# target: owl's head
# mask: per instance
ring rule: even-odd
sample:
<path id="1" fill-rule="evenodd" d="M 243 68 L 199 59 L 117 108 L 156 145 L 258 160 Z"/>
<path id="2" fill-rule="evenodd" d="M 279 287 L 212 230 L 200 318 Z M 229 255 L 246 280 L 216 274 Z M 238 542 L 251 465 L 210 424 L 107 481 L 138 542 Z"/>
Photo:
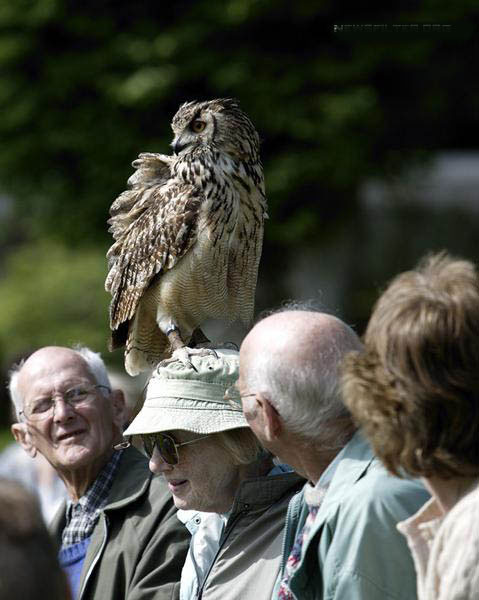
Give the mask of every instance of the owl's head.
<path id="1" fill-rule="evenodd" d="M 255 162 L 259 160 L 259 137 L 253 124 L 244 112 L 240 109 L 238 101 L 234 99 L 215 99 L 208 101 L 200 102 L 194 101 L 183 104 L 175 115 L 171 124 L 174 135 L 172 146 L 175 154 L 191 152 L 195 148 L 202 145 L 213 146 L 218 150 L 229 154 L 234 158 L 250 162 Z"/>

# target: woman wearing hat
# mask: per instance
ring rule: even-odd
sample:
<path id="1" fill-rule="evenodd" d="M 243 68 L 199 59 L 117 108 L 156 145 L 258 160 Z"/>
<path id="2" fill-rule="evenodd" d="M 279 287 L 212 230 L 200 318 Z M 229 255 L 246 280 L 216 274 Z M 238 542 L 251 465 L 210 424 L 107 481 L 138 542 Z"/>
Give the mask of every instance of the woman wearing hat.
<path id="1" fill-rule="evenodd" d="M 238 374 L 238 352 L 230 350 L 219 350 L 214 354 L 192 357 L 192 367 L 187 367 L 178 360 L 159 366 L 148 383 L 144 406 L 124 435 L 140 435 L 153 472 L 164 475 L 181 519 L 192 535 L 188 556 L 182 572 L 180 598 L 184 600 L 201 597 L 205 600 L 270 599 L 280 565 L 283 524 L 291 495 L 302 488 L 304 480 L 283 466 L 276 466 L 250 430 L 241 410 L 240 398 L 234 387 Z"/>

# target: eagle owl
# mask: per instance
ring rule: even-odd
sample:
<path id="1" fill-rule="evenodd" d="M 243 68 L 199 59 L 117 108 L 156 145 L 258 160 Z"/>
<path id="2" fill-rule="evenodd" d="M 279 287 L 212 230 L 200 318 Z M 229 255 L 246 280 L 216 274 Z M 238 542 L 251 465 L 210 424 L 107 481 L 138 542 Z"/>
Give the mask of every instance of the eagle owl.
<path id="1" fill-rule="evenodd" d="M 192 336 L 207 318 L 217 318 L 231 322 L 240 318 L 246 325 L 253 316 L 255 290 L 267 208 L 262 167 L 259 154 L 259 137 L 251 121 L 233 99 L 217 99 L 203 102 L 187 102 L 181 106 L 172 121 L 174 155 L 142 154 L 132 163 L 136 170 L 128 181 L 129 188 L 112 203 L 108 224 L 115 241 L 107 253 L 109 271 L 105 286 L 112 296 L 110 307 L 111 349 L 125 345 L 125 367 L 130 376 L 149 369 L 192 340 Z"/>

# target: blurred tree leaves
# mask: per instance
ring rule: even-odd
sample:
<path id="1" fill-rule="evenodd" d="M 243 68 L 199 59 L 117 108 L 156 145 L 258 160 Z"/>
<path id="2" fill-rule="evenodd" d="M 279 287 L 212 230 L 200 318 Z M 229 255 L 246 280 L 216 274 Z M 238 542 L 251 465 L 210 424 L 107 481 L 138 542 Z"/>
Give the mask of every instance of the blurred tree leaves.
<path id="1" fill-rule="evenodd" d="M 304 222 L 303 211 L 295 212 L 299 202 L 321 223 L 355 208 L 357 183 L 368 174 L 398 169 L 414 156 L 414 149 L 468 144 L 468 127 L 479 103 L 477 85 L 469 83 L 467 96 L 462 92 L 474 51 L 474 24 L 478 24 L 478 9 L 468 0 L 439 8 L 431 2 L 409 2 L 400 10 L 365 13 L 342 2 L 298 0 L 295 4 L 281 0 L 181 0 L 171 3 L 108 1 L 24 0 L 0 5 L 0 136 L 0 188 L 15 198 L 17 225 L 31 235 L 45 235 L 79 243 L 106 243 L 105 221 L 108 208 L 131 172 L 130 163 L 140 151 L 166 151 L 170 138 L 169 123 L 179 104 L 188 99 L 221 96 L 237 96 L 265 139 L 263 151 L 271 214 L 275 224 L 266 236 L 290 243 L 312 234 Z M 449 32 L 410 34 L 391 31 L 392 23 L 436 22 L 452 24 Z M 334 33 L 334 23 L 386 22 L 390 27 L 386 34 Z"/>
<path id="2" fill-rule="evenodd" d="M 15 356 L 44 345 L 69 345 L 81 342 L 105 353 L 108 330 L 108 297 L 103 287 L 105 275 L 104 251 L 94 249 L 78 251 L 55 242 L 43 241 L 24 245 L 6 259 L 4 267 L 4 276 L 0 281 L 0 348 L 3 354 Z"/>
<path id="3" fill-rule="evenodd" d="M 261 272 L 270 293 L 279 289 L 285 259 L 301 244 L 323 242 L 355 221 L 358 185 L 369 176 L 389 177 L 410 161 L 423 160 L 431 149 L 477 147 L 479 89 L 470 67 L 478 62 L 477 32 L 479 9 L 472 0 L 460 0 L 440 6 L 431 0 L 405 2 L 399 10 L 376 9 L 367 14 L 360 5 L 324 0 L 179 0 L 169 3 L 128 1 L 18 0 L 0 4 L 0 194 L 11 199 L 11 209 L 0 237 L 0 322 L 0 349 L 7 358 L 23 348 L 50 343 L 85 342 L 100 350 L 106 346 L 108 298 L 102 287 L 106 270 L 105 249 L 110 242 L 106 224 L 108 209 L 132 172 L 131 161 L 142 151 L 168 152 L 171 117 L 184 100 L 237 96 L 262 135 L 269 214 Z M 434 22 L 452 25 L 444 33 L 392 31 L 392 24 Z M 382 33 L 334 32 L 334 24 L 387 23 L 390 29 Z M 267 297 L 267 306 L 281 299 Z"/>

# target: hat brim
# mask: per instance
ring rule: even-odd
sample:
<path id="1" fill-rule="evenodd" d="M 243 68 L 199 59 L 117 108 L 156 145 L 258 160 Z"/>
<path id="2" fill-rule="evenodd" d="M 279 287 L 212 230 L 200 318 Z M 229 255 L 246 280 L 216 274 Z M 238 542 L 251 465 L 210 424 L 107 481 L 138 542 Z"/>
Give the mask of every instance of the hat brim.
<path id="1" fill-rule="evenodd" d="M 151 401 L 147 400 L 138 414 L 123 434 L 125 436 L 169 431 L 174 430 L 183 430 L 201 434 L 209 434 L 249 426 L 241 410 L 236 410 L 223 403 L 206 402 L 173 398 L 162 398 Z"/>

